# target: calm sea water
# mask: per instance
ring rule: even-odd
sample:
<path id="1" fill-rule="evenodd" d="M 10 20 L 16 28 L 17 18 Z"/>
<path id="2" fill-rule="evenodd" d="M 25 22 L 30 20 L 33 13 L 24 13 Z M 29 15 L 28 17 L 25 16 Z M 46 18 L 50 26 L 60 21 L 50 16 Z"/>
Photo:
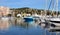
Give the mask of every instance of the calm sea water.
<path id="1" fill-rule="evenodd" d="M 0 22 L 0 35 L 56 35 L 56 33 L 52 33 L 44 29 L 39 25 L 35 24 L 23 23 L 22 24 L 19 22 L 18 21 L 20 20 L 13 20 L 11 21 L 10 19 L 6 19 L 5 21 L 5 19 L 1 19 Z"/>

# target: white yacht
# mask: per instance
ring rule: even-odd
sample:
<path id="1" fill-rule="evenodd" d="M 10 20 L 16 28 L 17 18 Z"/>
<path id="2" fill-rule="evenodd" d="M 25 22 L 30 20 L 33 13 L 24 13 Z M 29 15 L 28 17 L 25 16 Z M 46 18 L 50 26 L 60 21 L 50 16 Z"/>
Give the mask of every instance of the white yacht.
<path id="1" fill-rule="evenodd" d="M 50 22 L 60 23 L 60 18 L 50 18 Z"/>
<path id="2" fill-rule="evenodd" d="M 48 23 L 54 24 L 56 26 L 60 26 L 60 18 L 50 18 L 46 20 L 50 22 Z"/>

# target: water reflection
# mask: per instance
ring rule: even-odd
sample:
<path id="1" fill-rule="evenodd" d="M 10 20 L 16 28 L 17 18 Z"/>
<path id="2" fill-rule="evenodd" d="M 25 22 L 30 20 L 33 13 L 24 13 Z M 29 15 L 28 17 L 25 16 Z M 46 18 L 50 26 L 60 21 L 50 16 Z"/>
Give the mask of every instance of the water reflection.
<path id="1" fill-rule="evenodd" d="M 8 30 L 8 29 L 10 25 L 8 19 L 7 20 L 3 19 L 1 19 L 0 22 L 0 30 Z"/>
<path id="2" fill-rule="evenodd" d="M 32 22 L 32 24 L 27 22 L 23 22 L 25 21 L 22 19 L 15 19 L 15 23 L 14 21 L 15 24 L 13 25 L 18 26 L 25 28 L 29 28 L 38 26 L 36 23 Z"/>
<path id="3" fill-rule="evenodd" d="M 0 30 L 8 30 L 10 26 L 14 25 L 15 26 L 19 26 L 24 28 L 28 28 L 35 27 L 38 25 L 34 23 L 32 24 L 30 24 L 26 22 L 25 23 L 23 19 L 19 19 L 9 18 L 5 19 L 7 18 L 4 18 L 0 20 Z"/>
<path id="4" fill-rule="evenodd" d="M 9 30 L 6 32 L 1 34 L 6 35 L 16 35 L 14 34 L 19 35 L 46 35 L 44 34 L 48 35 L 52 34 L 51 33 L 47 31 L 45 33 L 45 30 L 40 27 L 37 23 L 33 23 L 31 24 L 23 21 L 25 20 L 22 19 L 11 18 L 5 19 L 6 18 L 0 20 L 0 35 L 2 30 L 4 32 L 4 30 L 7 31 L 5 30 Z"/>

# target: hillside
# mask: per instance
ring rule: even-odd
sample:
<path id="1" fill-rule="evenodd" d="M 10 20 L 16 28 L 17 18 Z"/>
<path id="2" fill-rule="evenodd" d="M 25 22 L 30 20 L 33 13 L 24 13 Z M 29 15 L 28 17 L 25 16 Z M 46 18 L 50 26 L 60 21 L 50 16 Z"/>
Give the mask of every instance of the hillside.
<path id="1" fill-rule="evenodd" d="M 54 11 L 53 14 L 51 10 L 47 10 L 39 9 L 35 9 L 27 7 L 22 7 L 24 8 L 13 8 L 9 10 L 13 10 L 16 14 L 21 13 L 23 13 L 30 14 L 28 13 L 32 14 L 37 13 L 38 14 L 42 14 L 40 13 L 45 14 L 46 12 L 47 15 L 54 14 L 58 14 L 56 13 L 60 14 L 59 10 L 58 12 Z"/>

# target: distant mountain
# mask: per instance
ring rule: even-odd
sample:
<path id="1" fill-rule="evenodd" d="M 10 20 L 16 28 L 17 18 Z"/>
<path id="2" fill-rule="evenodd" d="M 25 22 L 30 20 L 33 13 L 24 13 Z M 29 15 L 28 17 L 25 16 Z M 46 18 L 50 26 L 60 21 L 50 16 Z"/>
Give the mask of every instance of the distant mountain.
<path id="1" fill-rule="evenodd" d="M 48 15 L 52 13 L 52 12 L 51 10 L 47 10 L 41 9 L 35 9 L 27 7 L 22 7 L 24 8 L 13 8 L 9 10 L 15 10 L 15 12 L 22 13 L 20 12 L 25 13 L 32 13 L 33 14 L 34 13 L 41 14 L 41 11 L 43 15 L 46 11 L 47 16 Z M 54 11 L 53 13 L 56 14 L 56 13 L 60 14 L 59 10 L 58 12 Z"/>

